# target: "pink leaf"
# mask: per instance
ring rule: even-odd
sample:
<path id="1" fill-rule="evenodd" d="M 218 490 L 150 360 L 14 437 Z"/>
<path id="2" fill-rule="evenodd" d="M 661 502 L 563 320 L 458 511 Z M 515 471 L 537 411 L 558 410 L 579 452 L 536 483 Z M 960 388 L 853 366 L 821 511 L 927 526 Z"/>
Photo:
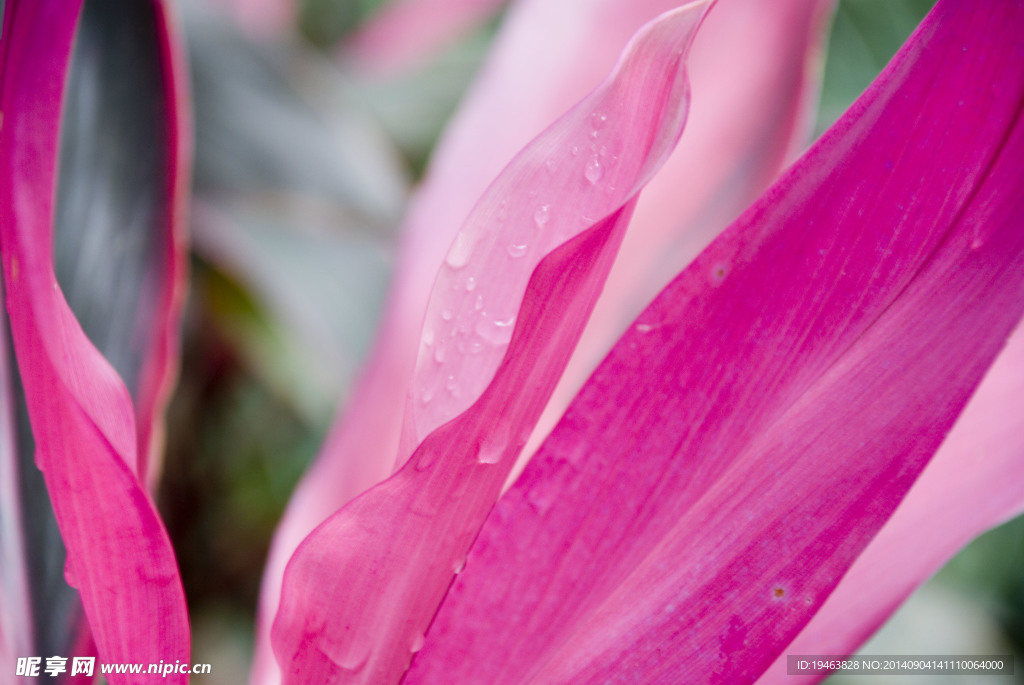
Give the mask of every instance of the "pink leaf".
<path id="1" fill-rule="evenodd" d="M 181 38 L 180 20 L 171 2 L 163 0 L 155 3 L 157 23 L 157 39 L 162 60 L 164 100 L 169 104 L 166 129 L 167 143 L 166 187 L 160 190 L 167 203 L 164 219 L 166 223 L 160 232 L 163 240 L 159 254 L 161 279 L 152 285 L 149 305 L 155 312 L 140 370 L 139 384 L 135 390 L 139 452 L 142 457 L 140 478 L 152 489 L 159 477 L 164 444 L 164 415 L 178 374 L 180 325 L 187 281 L 187 259 L 188 247 L 187 226 L 190 196 L 193 131 L 191 127 L 192 107 L 186 59 Z"/>
<path id="2" fill-rule="evenodd" d="M 414 351 L 431 284 L 459 227 L 473 205 L 508 160 L 553 119 L 592 89 L 610 69 L 623 44 L 644 22 L 676 4 L 662 0 L 595 3 L 565 0 L 555 3 L 527 0 L 511 5 L 492 56 L 435 153 L 426 182 L 409 210 L 397 280 L 373 356 L 316 462 L 295 493 L 276 536 L 264 578 L 254 680 L 272 683 L 273 660 L 269 648 L 269 626 L 275 611 L 284 564 L 302 538 L 333 511 L 389 474 L 394 463 L 402 407 L 413 371 Z M 637 303 L 651 299 L 741 208 L 749 204 L 805 142 L 807 102 L 814 99 L 817 52 L 830 2 L 723 0 L 707 16 L 687 60 L 695 95 L 680 144 L 641 197 L 636 214 L 591 322 L 536 432 L 546 435 L 582 382 L 640 309 Z"/>
<path id="3" fill-rule="evenodd" d="M 890 519 L 861 554 L 837 588 L 786 651 L 793 654 L 846 654 L 854 652 L 922 582 L 938 570 L 950 557 L 974 537 L 1024 511 L 1024 486 L 1019 475 L 1024 467 L 1024 417 L 1019 410 L 1020 397 L 1024 396 L 1024 329 L 1019 325 L 934 457 Z M 783 654 L 760 679 L 758 683 L 789 682 L 786 660 Z"/>
<path id="4" fill-rule="evenodd" d="M 666 682 L 751 682 L 788 646 L 892 512 L 936 449 L 1024 312 L 1024 128 L 1019 121 L 1024 90 L 1024 6 L 1004 2 L 979 13 L 971 2 L 942 2 L 869 91 L 811 151 L 659 296 L 599 368 L 523 475 L 493 512 L 433 624 L 406 682 Z"/>
<path id="5" fill-rule="evenodd" d="M 642 310 L 716 235 L 754 201 L 807 144 L 816 101 L 822 43 L 826 35 L 833 2 L 721 0 L 710 13 L 695 40 L 687 65 L 694 93 L 686 129 L 673 155 L 645 190 L 602 295 L 572 359 L 523 454 L 532 455 L 601 360 Z"/>
<path id="6" fill-rule="evenodd" d="M 53 270 L 53 204 L 62 91 L 81 4 L 53 2 L 9 3 L 4 12 L 2 109 L 4 117 L 0 141 L 0 210 L 3 214 L 0 236 L 11 326 L 36 443 L 36 462 L 44 475 L 68 554 L 67 581 L 78 588 L 102 660 L 113 663 L 189 658 L 189 633 L 183 594 L 171 546 L 140 475 L 141 468 L 134 412 L 128 390 L 86 337 L 62 295 Z M 151 397 L 144 415 L 153 422 L 165 397 L 170 367 L 169 331 L 180 302 L 180 266 L 171 266 L 163 296 L 155 298 L 160 308 L 153 352 L 141 380 L 142 396 Z M 179 123 L 170 131 L 172 225 L 178 225 L 187 183 L 180 174 L 184 138 Z M 163 35 L 166 74 L 173 73 L 169 32 Z M 172 238 L 167 261 L 181 256 L 180 238 Z M 170 100 L 175 103 L 181 83 L 168 86 Z M 167 29 L 166 7 L 159 3 L 157 12 Z"/>
<path id="7" fill-rule="evenodd" d="M 421 636 L 559 377 L 595 302 L 640 190 L 668 155 L 682 131 L 686 98 L 683 56 L 708 4 L 701 1 L 667 13 L 637 34 L 610 78 L 526 148 L 504 171 L 476 206 L 453 245 L 431 297 L 406 425 L 410 443 L 425 437 L 410 460 L 394 477 L 359 497 L 322 525 L 299 547 L 286 572 L 279 612 L 273 630 L 275 650 L 288 682 L 396 682 L 423 641 Z"/>

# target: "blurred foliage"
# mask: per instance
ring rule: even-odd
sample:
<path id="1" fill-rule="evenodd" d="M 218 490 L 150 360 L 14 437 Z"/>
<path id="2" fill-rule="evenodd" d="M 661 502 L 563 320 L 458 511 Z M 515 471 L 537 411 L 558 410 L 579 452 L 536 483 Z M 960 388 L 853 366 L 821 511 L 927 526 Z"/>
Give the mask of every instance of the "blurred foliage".
<path id="1" fill-rule="evenodd" d="M 986 606 L 998 623 L 1018 655 L 1024 655 L 1024 557 L 1024 517 L 1019 517 L 982 535 L 966 547 L 937 574 L 935 581 L 956 588 L 965 595 L 972 596 Z"/>
<path id="2" fill-rule="evenodd" d="M 934 4 L 935 0 L 843 0 L 838 4 L 830 36 L 816 128 L 818 135 L 832 125 L 883 68 Z"/>
<path id="3" fill-rule="evenodd" d="M 438 55 L 430 62 L 417 71 L 382 80 L 365 79 L 357 82 L 356 89 L 369 109 L 388 133 L 409 164 L 410 171 L 417 177 L 421 176 L 426 167 L 432 148 L 483 60 L 498 26 L 496 21 L 480 28 Z"/>
<path id="4" fill-rule="evenodd" d="M 345 36 L 352 32 L 376 11 L 381 6 L 388 0 L 301 0 L 299 14 L 299 31 L 313 45 L 321 49 L 329 49 Z"/>

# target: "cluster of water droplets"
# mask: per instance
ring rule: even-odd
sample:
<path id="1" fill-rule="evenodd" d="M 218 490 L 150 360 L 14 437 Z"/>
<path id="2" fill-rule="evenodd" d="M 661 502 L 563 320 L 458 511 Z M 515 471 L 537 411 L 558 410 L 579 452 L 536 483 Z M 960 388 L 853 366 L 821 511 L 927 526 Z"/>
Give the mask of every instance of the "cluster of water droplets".
<path id="1" fill-rule="evenodd" d="M 586 179 L 590 184 L 595 185 L 601 180 L 604 175 L 605 168 L 603 159 L 607 154 L 607 150 L 596 142 L 602 129 L 607 121 L 607 116 L 599 112 L 595 112 L 591 115 L 590 120 L 592 129 L 590 133 L 591 142 L 590 147 L 591 154 L 585 166 L 584 175 Z"/>
<path id="2" fill-rule="evenodd" d="M 512 339 L 518 303 L 512 304 L 489 299 L 483 294 L 476 292 L 480 284 L 478 275 L 469 266 L 475 252 L 484 246 L 478 246 L 476 233 L 460 231 L 445 258 L 443 282 L 450 283 L 453 292 L 445 293 L 446 304 L 427 321 L 422 334 L 421 363 L 431 363 L 436 367 L 424 376 L 425 386 L 420 389 L 419 400 L 421 406 L 428 405 L 442 392 L 457 400 L 477 390 L 478 375 L 462 372 L 467 363 L 464 356 L 478 356 L 489 349 L 501 355 Z M 518 238 L 504 246 L 503 255 L 507 260 L 522 260 L 530 252 L 530 245 Z M 508 204 L 507 200 L 498 205 L 493 219 L 500 223 L 506 219 Z M 547 223 L 548 205 L 543 205 L 537 212 L 537 223 Z M 493 268 L 493 259 L 487 268 Z"/>
<path id="3" fill-rule="evenodd" d="M 607 114 L 595 111 L 590 116 L 590 131 L 583 146 L 573 145 L 570 149 L 571 155 L 575 157 L 580 155 L 581 151 L 586 151 L 583 169 L 583 176 L 590 185 L 597 186 L 608 174 L 609 167 L 618 159 L 617 155 L 611 154 L 606 146 L 600 142 L 602 131 L 608 120 Z M 610 192 L 615 190 L 614 185 L 609 185 L 604 188 Z M 549 159 L 549 169 L 554 168 Z"/>
<path id="4" fill-rule="evenodd" d="M 551 247 L 569 238 L 579 229 L 562 220 L 552 199 L 543 197 L 544 188 L 533 188 L 524 199 L 528 204 L 518 210 L 527 222 L 532 218 L 533 227 L 507 239 L 507 244 L 494 244 L 492 235 L 483 230 L 462 231 L 457 235 L 446 256 L 440 283 L 450 284 L 452 292 L 440 294 L 446 304 L 440 310 L 434 309 L 424 327 L 420 357 L 418 403 L 424 414 L 437 413 L 438 420 L 452 418 L 426 408 L 443 394 L 457 403 L 469 400 L 488 383 L 485 359 L 495 364 L 511 341 L 519 304 L 489 290 L 486 295 L 476 293 L 483 270 L 502 270 L 498 259 L 525 260 L 533 252 Z M 572 155 L 581 158 L 571 164 L 589 185 L 612 191 L 613 185 L 600 186 L 608 181 L 610 167 L 618 158 L 607 149 L 604 130 L 609 116 L 599 111 L 589 114 L 589 127 L 582 142 L 570 149 Z M 483 226 L 501 236 L 512 233 L 501 227 L 508 221 L 510 199 L 506 198 L 491 209 Z M 559 172 L 560 159 L 552 157 L 543 163 L 549 173 Z M 579 218 L 584 224 L 596 220 L 583 212 Z M 509 270 L 527 271 L 522 267 L 509 266 Z"/>

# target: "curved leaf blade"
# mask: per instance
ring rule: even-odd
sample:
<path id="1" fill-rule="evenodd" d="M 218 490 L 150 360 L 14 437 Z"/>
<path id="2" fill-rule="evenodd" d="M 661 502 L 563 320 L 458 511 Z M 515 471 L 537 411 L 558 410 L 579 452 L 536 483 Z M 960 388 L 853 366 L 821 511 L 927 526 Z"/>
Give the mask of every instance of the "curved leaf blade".
<path id="1" fill-rule="evenodd" d="M 606 682 L 628 677 L 653 682 L 751 682 L 764 670 L 803 627 L 892 512 L 941 441 L 1024 311 L 1024 205 L 1019 190 L 1024 179 L 1024 59 L 1024 7 L 1014 2 L 980 14 L 966 1 L 941 3 L 875 85 L 810 153 L 657 298 L 597 371 L 524 474 L 491 514 L 406 681 L 503 682 Z"/>
<path id="2" fill-rule="evenodd" d="M 11 324 L 36 441 L 36 462 L 43 472 L 68 551 L 67 580 L 78 587 L 101 659 L 115 662 L 158 661 L 172 655 L 187 660 L 189 641 L 184 599 L 169 541 L 138 472 L 148 449 L 151 419 L 138 431 L 129 392 L 112 367 L 91 344 L 64 299 L 52 265 L 54 198 L 63 88 L 80 6 L 63 3 L 18 3 L 5 11 L 3 86 L 4 127 L 0 133 L 0 192 L 5 216 L 0 234 Z M 145 397 L 166 396 L 174 355 L 169 350 L 181 289 L 179 221 L 187 182 L 181 172 L 187 136 L 180 126 L 184 109 L 176 109 L 177 121 L 167 140 L 168 158 L 159 163 L 171 172 L 166 181 L 168 224 L 156 234 L 172 248 L 157 252 L 154 263 L 162 264 L 151 287 L 143 290 L 144 307 L 157 310 L 143 325 L 146 341 L 136 377 L 143 418 L 164 400 L 154 399 L 147 409 Z M 180 74 L 180 68 L 170 62 L 172 47 L 165 5 L 154 4 L 160 59 L 167 74 Z M 181 82 L 164 80 L 169 102 L 175 102 Z M 141 450 L 136 435 L 145 436 Z"/>
<path id="3" fill-rule="evenodd" d="M 395 282 L 373 354 L 314 464 L 296 490 L 275 538 L 263 580 L 254 682 L 272 682 L 276 666 L 270 653 L 269 627 L 276 610 L 285 563 L 303 538 L 332 512 L 391 473 L 419 332 L 430 286 L 459 225 L 491 181 L 512 156 L 551 121 L 596 86 L 612 66 L 624 43 L 643 23 L 676 5 L 664 0 L 595 3 L 576 0 L 548 1 L 515 2 L 504 19 L 491 58 L 436 149 L 428 176 L 410 208 Z M 640 303 L 649 300 L 743 207 L 747 206 L 805 144 L 808 108 L 816 88 L 815 52 L 831 3 L 789 0 L 768 5 L 757 0 L 726 0 L 710 12 L 693 44 L 688 68 L 695 92 L 685 132 L 667 164 L 646 188 L 593 317 L 531 441 L 547 434 L 584 380 L 639 311 Z M 522 454 L 531 455 L 536 449 L 529 443 Z"/>
<path id="4" fill-rule="evenodd" d="M 1024 486 L 1019 475 L 1024 468 L 1024 418 L 1017 409 L 1020 397 L 1024 395 L 1024 329 L 1019 325 L 942 445 L 894 513 L 849 570 L 838 587 L 786 650 L 795 654 L 848 654 L 870 637 L 910 594 L 974 537 L 1024 512 Z M 789 682 L 785 655 L 781 655 L 757 683 Z"/>
<path id="5" fill-rule="evenodd" d="M 559 377 L 598 295 L 640 191 L 676 143 L 685 119 L 686 91 L 683 57 L 708 5 L 699 1 L 662 15 L 638 33 L 609 79 L 533 142 L 510 164 L 481 200 L 456 239 L 430 300 L 411 405 L 426 410 L 420 423 L 414 409 L 407 414 L 412 437 L 429 434 L 397 475 L 361 496 L 325 522 L 300 546 L 286 571 L 281 604 L 271 635 L 287 682 L 396 682 L 421 644 L 423 632 Z M 504 340 L 479 332 L 479 323 L 492 327 L 503 320 L 512 337 Z M 608 162 L 602 175 L 592 174 L 592 158 Z M 436 387 L 447 375 L 463 385 Z M 510 306 L 515 324 L 504 319 Z M 607 161 L 599 147 L 607 141 Z M 436 365 L 448 365 L 440 377 Z"/>
<path id="6" fill-rule="evenodd" d="M 125 381 L 138 411 L 140 470 L 151 481 L 162 446 L 162 416 L 177 369 L 177 338 L 184 293 L 187 204 L 190 181 L 190 116 L 184 59 L 177 37 L 173 11 L 163 2 L 85 2 L 76 35 L 63 110 L 54 239 L 55 272 L 71 308 L 89 338 Z"/>

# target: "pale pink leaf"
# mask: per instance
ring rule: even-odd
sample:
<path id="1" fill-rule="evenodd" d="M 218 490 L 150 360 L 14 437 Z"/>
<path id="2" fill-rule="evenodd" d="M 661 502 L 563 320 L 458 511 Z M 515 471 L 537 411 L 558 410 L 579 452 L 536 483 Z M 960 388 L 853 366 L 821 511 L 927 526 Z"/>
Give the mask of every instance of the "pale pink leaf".
<path id="1" fill-rule="evenodd" d="M 526 0 L 510 6 L 488 63 L 435 152 L 427 178 L 409 211 L 396 282 L 372 357 L 316 462 L 295 493 L 274 542 L 264 579 L 254 680 L 274 682 L 268 635 L 285 563 L 299 541 L 331 512 L 390 473 L 397 448 L 400 418 L 416 356 L 415 349 L 430 287 L 459 226 L 486 187 L 511 157 L 558 115 L 593 88 L 608 71 L 628 37 L 653 16 L 677 4 L 664 0 L 595 3 L 579 0 Z M 536 433 L 545 435 L 589 372 L 640 308 L 769 182 L 804 142 L 808 125 L 807 109 L 816 91 L 817 49 L 831 2 L 723 0 L 708 14 L 687 61 L 696 96 L 679 146 L 640 199 L 636 215 L 590 324 Z"/>
<path id="2" fill-rule="evenodd" d="M 895 508 L 937 448 L 1024 311 L 1024 124 L 1024 8 L 1006 3 L 979 13 L 970 2 L 942 2 L 869 91 L 812 150 L 658 297 L 595 373 L 523 475 L 493 511 L 433 624 L 406 682 L 599 683 L 622 681 L 743 683 L 756 680 L 800 631 Z"/>
<path id="3" fill-rule="evenodd" d="M 688 62 L 693 97 L 686 128 L 672 157 L 646 188 L 602 296 L 567 369 L 523 454 L 528 459 L 553 427 L 589 375 L 639 313 L 723 228 L 733 221 L 807 145 L 820 76 L 822 43 L 826 37 L 833 1 L 790 0 L 767 3 L 760 0 L 720 0 L 708 16 L 694 42 Z"/>
<path id="4" fill-rule="evenodd" d="M 560 375 L 598 295 L 640 191 L 678 140 L 685 119 L 686 89 L 684 54 L 708 4 L 700 1 L 666 13 L 637 33 L 612 76 L 519 154 L 480 200 L 458 236 L 430 299 L 412 405 L 427 411 L 406 415 L 415 438 L 426 437 L 397 475 L 357 498 L 319 527 L 299 548 L 286 569 L 281 604 L 273 630 L 275 650 L 287 682 L 396 682 L 419 647 L 426 627 Z M 510 340 L 475 328 L 505 319 L 484 317 L 485 310 L 503 315 L 511 307 Z M 434 354 L 442 337 L 446 346 L 443 357 Z M 604 168 L 593 174 L 595 159 Z M 438 374 L 438 364 L 453 371 Z"/>

